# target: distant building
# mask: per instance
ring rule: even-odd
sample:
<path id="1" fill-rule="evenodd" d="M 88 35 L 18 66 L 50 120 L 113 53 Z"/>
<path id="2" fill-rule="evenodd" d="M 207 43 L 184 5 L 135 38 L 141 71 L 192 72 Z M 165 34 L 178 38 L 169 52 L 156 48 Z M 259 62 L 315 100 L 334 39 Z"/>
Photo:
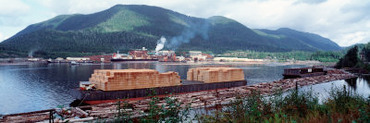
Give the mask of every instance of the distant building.
<path id="1" fill-rule="evenodd" d="M 37 61 L 41 61 L 41 59 L 39 58 L 28 58 L 27 61 L 36 62 Z"/>
<path id="2" fill-rule="evenodd" d="M 202 55 L 202 52 L 200 51 L 189 51 L 190 58 L 192 56 L 197 56 Z"/>
<path id="3" fill-rule="evenodd" d="M 194 61 L 202 61 L 207 59 L 207 55 L 203 55 L 201 51 L 189 51 L 189 57 Z"/>
<path id="4" fill-rule="evenodd" d="M 54 60 L 60 61 L 64 60 L 64 58 L 59 57 Z"/>
<path id="5" fill-rule="evenodd" d="M 176 60 L 179 61 L 185 61 L 185 57 L 183 56 L 176 56 Z"/>
<path id="6" fill-rule="evenodd" d="M 84 57 L 67 57 L 66 60 L 73 61 L 86 61 L 90 60 L 90 58 Z"/>
<path id="7" fill-rule="evenodd" d="M 178 61 L 176 58 L 176 55 L 174 51 L 164 50 L 160 51 L 159 50 L 156 54 L 157 56 L 159 61 L 165 62 L 169 62 Z"/>
<path id="8" fill-rule="evenodd" d="M 213 60 L 214 57 L 212 55 L 204 53 L 201 54 L 207 58 L 205 59 L 209 61 Z"/>
<path id="9" fill-rule="evenodd" d="M 160 56 L 165 56 L 163 55 L 169 56 L 171 56 L 176 53 L 174 51 L 166 50 L 160 50 L 162 51 L 158 51 L 156 54 Z"/>

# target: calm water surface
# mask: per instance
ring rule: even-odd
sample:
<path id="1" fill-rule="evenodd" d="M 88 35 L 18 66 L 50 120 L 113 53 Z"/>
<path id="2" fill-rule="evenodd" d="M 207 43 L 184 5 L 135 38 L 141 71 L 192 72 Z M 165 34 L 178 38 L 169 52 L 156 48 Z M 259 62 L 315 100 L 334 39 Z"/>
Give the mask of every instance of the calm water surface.
<path id="1" fill-rule="evenodd" d="M 185 79 L 187 71 L 190 68 L 196 67 L 201 65 L 184 65 L 172 64 L 157 62 L 131 62 L 127 63 L 97 64 L 76 65 L 72 66 L 68 64 L 36 64 L 22 65 L 0 66 L 0 114 L 5 114 L 25 112 L 47 109 L 54 108 L 60 105 L 67 105 L 74 100 L 72 96 L 68 94 L 71 89 L 78 87 L 78 82 L 88 80 L 94 69 L 118 69 L 133 68 L 140 69 L 144 68 L 155 69 L 161 72 L 174 71 L 179 73 L 182 79 Z M 283 68 L 302 67 L 302 65 L 277 65 L 270 64 L 266 65 L 232 65 L 232 66 L 244 69 L 245 77 L 249 84 L 254 84 L 262 82 L 267 82 L 282 79 Z M 361 80 L 360 84 L 355 84 L 357 89 L 362 90 L 362 87 L 366 86 L 365 92 L 369 94 L 369 85 L 366 81 L 364 85 L 363 81 L 367 80 Z"/>
<path id="2" fill-rule="evenodd" d="M 363 76 L 365 77 L 351 79 L 345 80 L 338 80 L 325 83 L 317 84 L 313 85 L 303 86 L 304 87 L 300 88 L 300 91 L 306 92 L 310 92 L 311 91 L 319 98 L 319 102 L 321 102 L 321 103 L 330 97 L 329 91 L 330 92 L 333 88 L 334 90 L 337 89 L 342 90 L 346 89 L 349 92 L 359 94 L 359 95 L 364 97 L 370 99 L 370 76 Z"/>

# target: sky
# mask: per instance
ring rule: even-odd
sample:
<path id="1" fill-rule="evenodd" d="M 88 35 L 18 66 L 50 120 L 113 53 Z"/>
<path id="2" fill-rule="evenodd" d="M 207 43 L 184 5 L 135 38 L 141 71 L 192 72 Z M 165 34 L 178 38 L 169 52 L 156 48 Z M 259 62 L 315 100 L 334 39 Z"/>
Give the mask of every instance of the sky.
<path id="1" fill-rule="evenodd" d="M 330 39 L 341 46 L 349 46 L 358 43 L 365 43 L 370 42 L 370 0 L 0 0 L 0 42 L 9 38 L 29 25 L 41 22 L 52 18 L 59 15 L 68 14 L 89 14 L 101 11 L 109 8 L 117 4 L 135 4 L 157 6 L 164 8 L 173 10 L 186 15 L 191 16 L 205 18 L 213 16 L 224 16 L 235 20 L 252 29 L 266 29 L 275 30 L 281 28 L 289 28 L 300 31 L 314 33 Z"/>

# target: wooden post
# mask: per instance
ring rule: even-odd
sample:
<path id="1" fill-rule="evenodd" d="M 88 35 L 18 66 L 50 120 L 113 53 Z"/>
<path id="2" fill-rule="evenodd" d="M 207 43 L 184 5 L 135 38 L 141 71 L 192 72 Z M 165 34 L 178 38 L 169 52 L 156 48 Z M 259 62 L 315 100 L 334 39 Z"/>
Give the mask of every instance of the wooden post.
<path id="1" fill-rule="evenodd" d="M 54 116 L 53 115 L 54 111 L 52 110 L 50 110 L 49 113 L 49 123 L 54 123 Z"/>
<path id="2" fill-rule="evenodd" d="M 298 90 L 298 81 L 296 81 L 296 88 L 295 88 L 297 92 Z"/>

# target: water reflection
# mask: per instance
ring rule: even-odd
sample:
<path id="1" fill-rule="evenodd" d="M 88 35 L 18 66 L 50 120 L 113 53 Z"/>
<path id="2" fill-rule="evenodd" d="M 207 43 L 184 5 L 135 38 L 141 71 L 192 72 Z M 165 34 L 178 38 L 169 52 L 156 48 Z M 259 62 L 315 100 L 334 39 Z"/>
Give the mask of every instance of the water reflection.
<path id="1" fill-rule="evenodd" d="M 366 81 L 368 85 L 369 89 L 370 87 L 370 76 L 364 76 L 363 78 L 364 80 L 362 81 Z"/>
<path id="2" fill-rule="evenodd" d="M 352 79 L 346 79 L 345 81 L 352 89 L 356 90 L 357 86 L 356 88 L 357 79 L 359 78 L 354 78 Z"/>
<path id="3" fill-rule="evenodd" d="M 370 99 L 370 86 L 369 79 L 370 81 L 370 76 L 360 76 L 362 77 L 351 79 L 349 79 L 345 80 L 346 84 L 350 87 L 350 91 L 358 93 L 361 95 L 366 96 L 364 97 L 369 97 Z"/>
<path id="4" fill-rule="evenodd" d="M 180 64 L 157 62 L 127 62 L 123 63 L 88 64 L 79 65 L 59 64 L 35 64 L 11 66 L 0 66 L 0 114 L 16 113 L 23 112 L 54 108 L 58 105 L 67 105 L 74 99 L 69 94 L 70 89 L 78 87 L 78 81 L 87 81 L 95 69 L 125 69 L 129 68 L 142 69 L 155 69 L 161 72 L 173 71 L 178 72 L 182 79 L 186 79 L 187 69 L 204 65 L 196 64 L 192 65 L 184 64 Z M 303 67 L 302 65 L 247 65 L 242 65 L 228 64 L 234 67 L 242 68 L 245 74 L 245 77 L 249 84 L 254 84 L 262 82 L 268 82 L 278 80 L 283 78 L 282 74 L 284 68 Z M 342 81 L 342 84 L 348 84 L 357 91 L 363 91 L 368 94 L 369 92 L 369 78 L 358 78 L 360 79 L 349 81 Z M 340 81 L 334 83 L 341 83 Z M 330 87 L 330 85 L 324 87 Z"/>
<path id="5" fill-rule="evenodd" d="M 366 98 L 370 98 L 370 86 L 369 81 L 368 81 L 370 77 L 368 76 L 366 77 L 361 77 L 352 79 L 342 80 L 337 80 L 325 83 L 318 84 L 314 85 L 305 86 L 300 88 L 299 90 L 303 92 L 312 90 L 314 94 L 316 94 L 318 97 L 320 102 L 321 102 L 329 98 L 329 92 L 333 89 L 343 89 L 345 88 L 353 94 L 355 93 Z"/>

